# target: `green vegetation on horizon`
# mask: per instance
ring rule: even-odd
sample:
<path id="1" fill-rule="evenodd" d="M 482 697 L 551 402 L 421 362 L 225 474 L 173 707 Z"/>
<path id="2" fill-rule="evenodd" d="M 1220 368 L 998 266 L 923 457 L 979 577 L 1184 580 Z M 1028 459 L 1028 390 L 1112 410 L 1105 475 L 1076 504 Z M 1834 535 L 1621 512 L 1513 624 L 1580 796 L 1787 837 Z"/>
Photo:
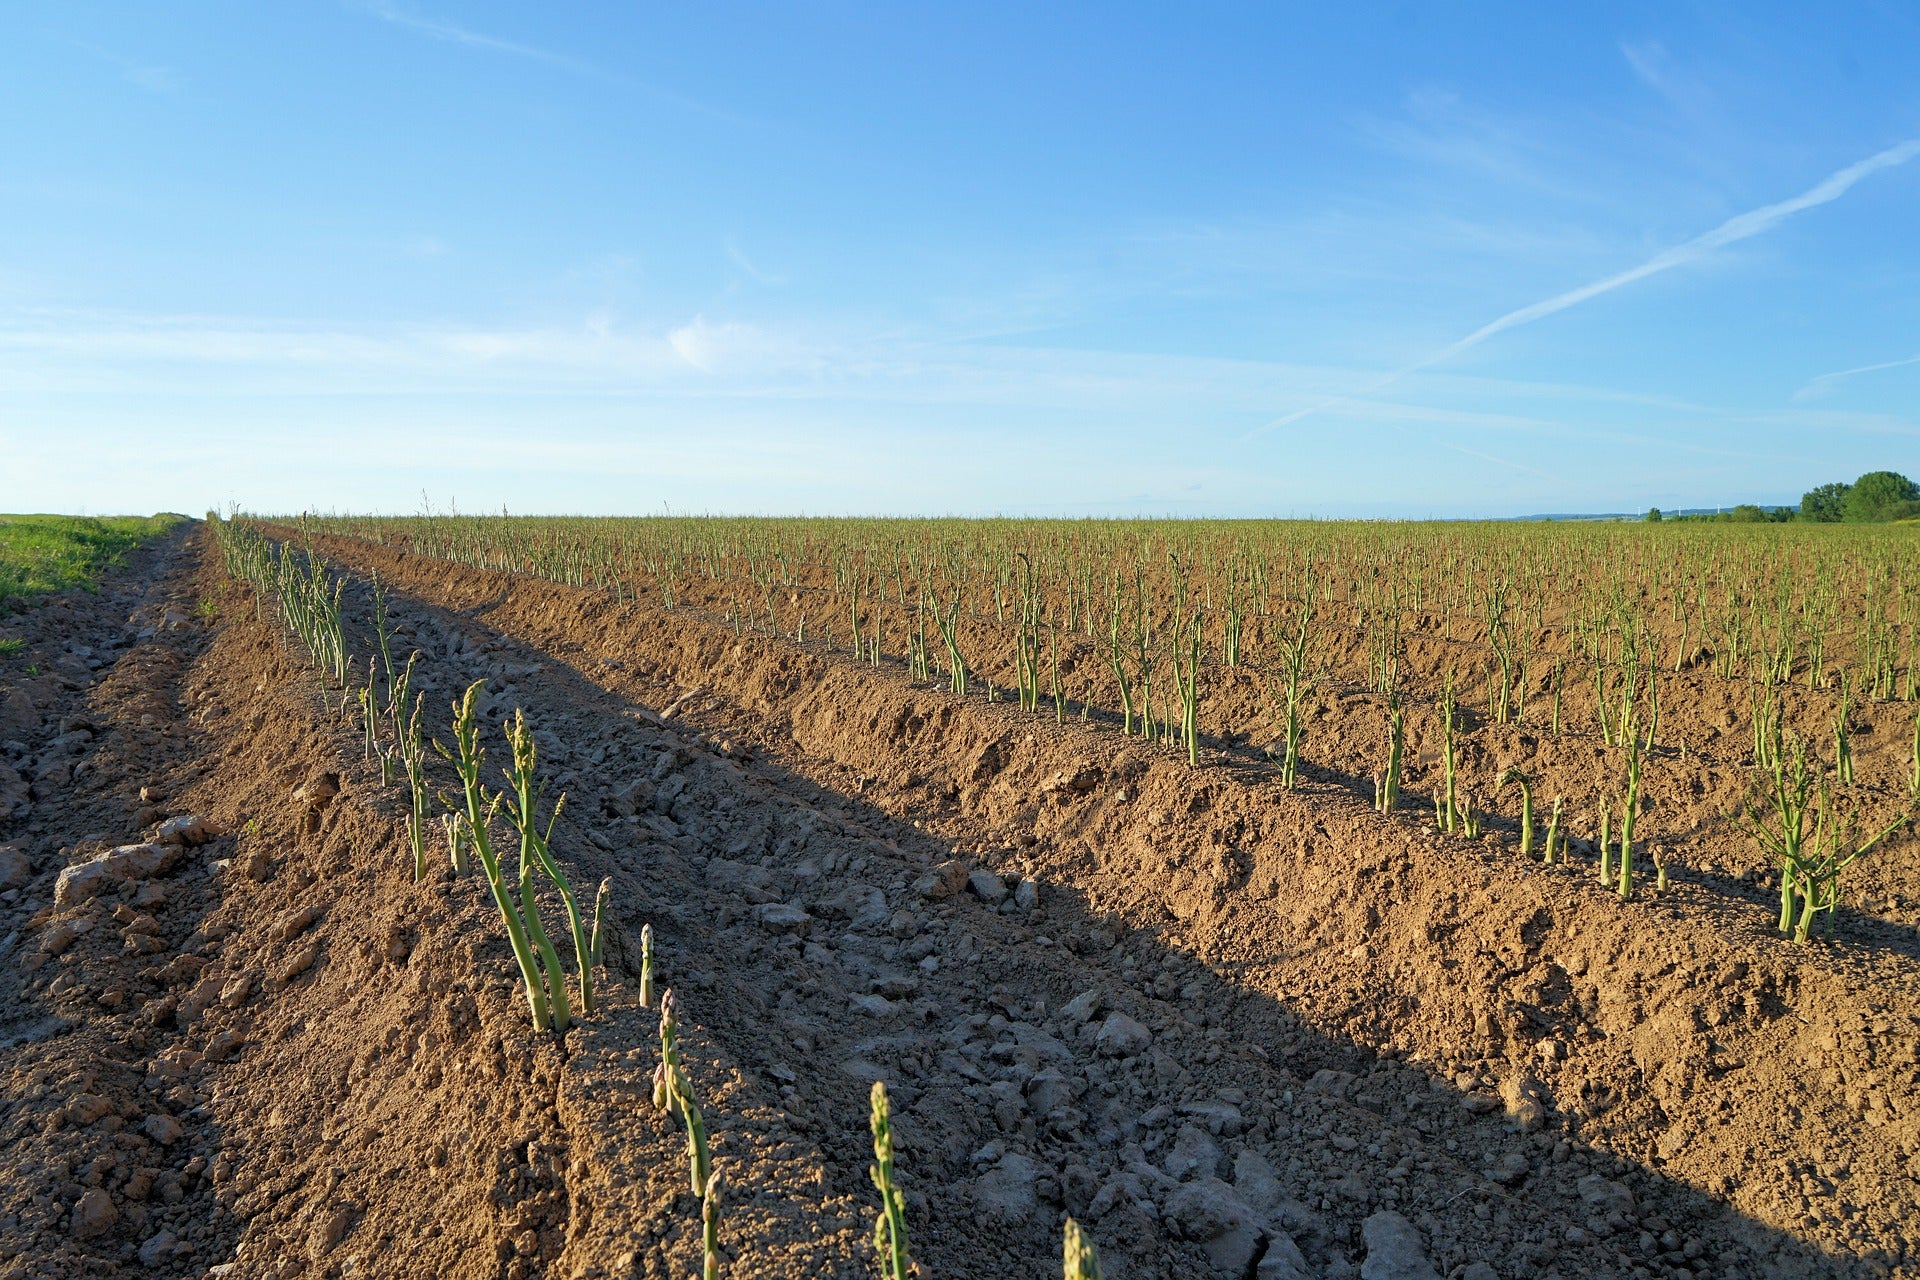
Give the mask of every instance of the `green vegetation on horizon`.
<path id="1" fill-rule="evenodd" d="M 1798 508 L 1744 504 L 1710 515 L 1666 516 L 1657 508 L 1650 509 L 1644 519 L 1654 523 L 1666 519 L 1701 520 L 1728 523 L 1830 523 L 1881 524 L 1920 520 L 1920 484 L 1897 472 L 1878 471 L 1865 474 L 1851 484 L 1837 482 L 1822 484 L 1804 494 Z"/>
<path id="2" fill-rule="evenodd" d="M 0 515 L 0 616 L 8 613 L 29 597 L 76 587 L 91 589 L 98 577 L 132 547 L 164 533 L 186 520 L 186 516 L 162 514 L 149 517 L 80 517 L 49 515 Z"/>

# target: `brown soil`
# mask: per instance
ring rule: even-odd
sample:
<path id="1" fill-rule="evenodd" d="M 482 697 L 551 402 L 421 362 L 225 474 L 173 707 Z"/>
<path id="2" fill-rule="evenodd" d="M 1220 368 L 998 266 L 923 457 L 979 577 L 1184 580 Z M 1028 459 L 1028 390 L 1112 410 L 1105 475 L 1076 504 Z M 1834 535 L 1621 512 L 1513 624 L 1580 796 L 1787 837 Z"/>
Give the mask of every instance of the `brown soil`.
<path id="1" fill-rule="evenodd" d="M 699 1223 L 679 1134 L 649 1103 L 656 1015 L 636 1003 L 637 932 L 651 923 L 728 1190 L 722 1235 L 731 1276 L 873 1275 L 866 1086 L 884 1077 L 894 1097 L 915 1257 L 932 1277 L 1057 1276 L 1062 1215 L 1085 1222 L 1112 1277 L 1386 1275 L 1362 1228 L 1385 1209 L 1405 1216 L 1438 1275 L 1920 1275 L 1920 1054 L 1910 841 L 1876 856 L 1838 944 L 1797 947 L 1768 938 L 1768 893 L 1727 814 L 1741 786 L 1736 729 L 1702 693 L 1662 690 L 1676 748 L 1659 758 L 1662 836 L 1688 852 L 1673 892 L 1626 905 L 1599 891 L 1587 862 L 1560 869 L 1521 860 L 1504 835 L 1468 843 L 1371 811 L 1362 782 L 1380 758 L 1377 706 L 1332 694 L 1312 729 L 1310 785 L 1292 794 L 1224 738 L 1201 771 L 1098 723 L 1061 726 L 778 639 L 736 635 L 712 618 L 335 540 L 321 549 L 350 573 L 349 617 L 367 617 L 363 574 L 378 569 L 436 710 L 483 678 L 491 722 L 524 707 L 568 807 L 555 838 L 577 885 L 612 877 L 615 920 L 600 1011 L 561 1038 L 531 1032 L 496 916 L 475 876 L 413 883 L 397 789 L 381 787 L 338 700 L 218 565 L 198 527 L 132 561 L 99 595 L 62 598 L 0 628 L 29 642 L 0 672 L 0 836 L 24 855 L 24 882 L 2 893 L 0 1276 L 684 1276 L 697 1272 Z M 60 869 L 187 813 L 225 834 L 179 851 L 177 866 L 81 902 L 54 904 Z M 1577 806 L 1602 785 L 1594 749 L 1506 725 L 1471 733 L 1478 786 L 1520 761 Z M 1900 737 L 1892 721 L 1861 738 L 1863 781 L 1896 786 Z M 930 870 L 955 859 L 1017 891 L 942 894 Z M 1257 692 L 1222 687 L 1204 716 L 1210 725 L 1257 723 Z"/>

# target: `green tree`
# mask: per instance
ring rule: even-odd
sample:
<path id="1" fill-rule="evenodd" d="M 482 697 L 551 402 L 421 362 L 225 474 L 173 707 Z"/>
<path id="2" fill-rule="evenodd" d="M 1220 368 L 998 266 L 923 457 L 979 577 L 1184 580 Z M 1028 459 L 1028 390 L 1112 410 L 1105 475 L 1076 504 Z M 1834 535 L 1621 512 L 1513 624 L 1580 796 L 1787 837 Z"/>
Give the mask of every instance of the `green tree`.
<path id="1" fill-rule="evenodd" d="M 1655 507 L 1649 509 L 1644 518 L 1646 522 L 1659 522 L 1663 520 L 1663 515 L 1659 508 Z"/>
<path id="2" fill-rule="evenodd" d="M 1845 500 L 1845 518 L 1850 522 L 1880 522 L 1898 517 L 1904 504 L 1920 501 L 1920 487 L 1903 475 L 1888 470 L 1864 474 L 1850 487 Z"/>
<path id="3" fill-rule="evenodd" d="M 1800 506 L 1800 519 L 1813 522 L 1839 522 L 1846 518 L 1846 502 L 1851 486 L 1845 483 L 1837 482 L 1820 485 L 1804 494 Z"/>

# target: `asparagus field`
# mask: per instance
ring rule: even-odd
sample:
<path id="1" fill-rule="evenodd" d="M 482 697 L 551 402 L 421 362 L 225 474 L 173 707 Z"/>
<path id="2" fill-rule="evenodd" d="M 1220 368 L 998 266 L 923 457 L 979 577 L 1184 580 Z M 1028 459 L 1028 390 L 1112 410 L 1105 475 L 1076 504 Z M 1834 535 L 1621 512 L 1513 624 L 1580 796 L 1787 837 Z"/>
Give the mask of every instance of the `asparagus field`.
<path id="1" fill-rule="evenodd" d="M 209 519 L 129 554 L 98 592 L 44 596 L 0 623 L 0 1139 L 0 1276 L 936 1277 L 1920 1277 L 1920 937 L 1920 562 L 1910 527 L 422 518 Z"/>

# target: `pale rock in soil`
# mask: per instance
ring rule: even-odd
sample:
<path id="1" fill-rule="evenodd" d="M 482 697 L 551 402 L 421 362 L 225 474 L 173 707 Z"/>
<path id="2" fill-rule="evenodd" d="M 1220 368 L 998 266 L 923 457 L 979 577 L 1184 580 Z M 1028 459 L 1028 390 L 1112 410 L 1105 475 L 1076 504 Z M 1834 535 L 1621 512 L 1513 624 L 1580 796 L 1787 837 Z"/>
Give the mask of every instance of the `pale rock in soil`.
<path id="1" fill-rule="evenodd" d="M 70 1230 L 75 1239 L 85 1240 L 100 1236 L 112 1228 L 119 1216 L 107 1192 L 97 1187 L 84 1193 L 75 1204 L 71 1212 Z"/>
<path id="2" fill-rule="evenodd" d="M 892 1016 L 897 1010 L 897 1006 L 885 997 L 875 992 L 851 997 L 850 1003 L 854 1009 L 869 1016 L 877 1018 L 886 1018 Z"/>
<path id="3" fill-rule="evenodd" d="M 1269 1161 L 1257 1151 L 1244 1148 L 1235 1158 L 1233 1168 L 1234 1191 L 1242 1201 L 1262 1215 L 1270 1217 L 1283 1198 L 1282 1189 Z"/>
<path id="4" fill-rule="evenodd" d="M 1215 1100 L 1181 1104 L 1179 1109 L 1181 1113 L 1199 1120 L 1206 1128 L 1208 1132 L 1218 1136 L 1234 1137 L 1241 1133 L 1245 1127 L 1244 1117 L 1237 1107 L 1227 1102 Z"/>
<path id="5" fill-rule="evenodd" d="M 202 979 L 179 1000 L 175 1013 L 175 1020 L 182 1027 L 188 1026 L 200 1017 L 210 1005 L 218 999 L 222 984 L 218 977 L 209 976 Z"/>
<path id="6" fill-rule="evenodd" d="M 1084 992 L 1074 997 L 1060 1010 L 1060 1017 L 1069 1026 L 1078 1026 L 1085 1023 L 1099 1011 L 1102 1001 L 1101 992 L 1096 988 Z"/>
<path id="7" fill-rule="evenodd" d="M 767 903 L 756 907 L 755 916 L 759 923 L 770 932 L 777 934 L 792 934 L 803 938 L 811 931 L 812 917 L 808 912 L 794 905 L 783 903 Z"/>
<path id="8" fill-rule="evenodd" d="M 171 818 L 160 824 L 155 833 L 155 843 L 179 845 L 200 845 L 214 839 L 217 834 L 212 825 L 196 815 L 189 814 Z"/>
<path id="9" fill-rule="evenodd" d="M 1036 1115 L 1043 1118 L 1053 1112 L 1071 1104 L 1073 1097 L 1071 1083 L 1058 1071 L 1050 1067 L 1043 1069 L 1026 1083 L 1026 1101 Z"/>
<path id="10" fill-rule="evenodd" d="M 1363 1280 L 1439 1280 L 1438 1274 L 1426 1256 L 1424 1242 L 1417 1228 L 1400 1214 L 1382 1210 L 1366 1218 L 1362 1229 L 1367 1251 L 1360 1273 Z"/>
<path id="11" fill-rule="evenodd" d="M 1074 770 L 1058 770 L 1041 788 L 1043 793 L 1050 794 L 1065 791 L 1081 794 L 1088 793 L 1098 786 L 1101 776 L 1100 770 L 1089 763 L 1081 762 Z"/>
<path id="12" fill-rule="evenodd" d="M 986 869 L 972 871 L 966 882 L 967 889 L 982 901 L 990 905 L 996 905 L 1005 900 L 1008 895 L 1007 886 L 998 874 Z"/>
<path id="13" fill-rule="evenodd" d="M 1607 1179 L 1598 1174 L 1589 1174 L 1579 1179 L 1576 1188 L 1584 1204 L 1598 1217 L 1615 1212 L 1625 1215 L 1632 1215 L 1635 1204 L 1631 1191 L 1621 1184 Z"/>
<path id="14" fill-rule="evenodd" d="M 350 1215 L 345 1208 L 335 1208 L 313 1228 L 308 1241 L 308 1256 L 316 1261 L 334 1248 L 344 1238 L 351 1221 Z"/>
<path id="15" fill-rule="evenodd" d="M 1290 1234 L 1269 1223 L 1266 1230 L 1267 1249 L 1255 1271 L 1255 1280 L 1312 1280 L 1305 1257 Z"/>
<path id="16" fill-rule="evenodd" d="M 139 1247 L 138 1258 L 142 1265 L 150 1269 L 156 1268 L 172 1257 L 178 1241 L 173 1232 L 166 1230 L 162 1230 L 147 1240 Z"/>
<path id="17" fill-rule="evenodd" d="M 73 1098 L 64 1109 L 68 1122 L 77 1126 L 89 1125 L 107 1114 L 112 1109 L 112 1105 L 103 1095 L 82 1093 Z"/>
<path id="18" fill-rule="evenodd" d="M 936 901 L 950 897 L 961 890 L 967 883 L 968 873 L 966 865 L 958 860 L 950 860 L 936 865 L 916 879 L 913 887 L 916 894 L 925 900 Z"/>
<path id="19" fill-rule="evenodd" d="M 917 992 L 921 987 L 920 979 L 910 974 L 886 973 L 873 979 L 873 988 L 879 994 L 893 1000 L 903 999 Z"/>
<path id="20" fill-rule="evenodd" d="M 974 1198 L 981 1212 L 990 1220 L 1008 1223 L 1024 1222 L 1034 1211 L 1038 1202 L 1035 1189 L 1036 1170 L 1034 1162 L 1022 1153 L 1009 1151 L 1000 1157 L 996 1165 L 976 1180 L 974 1187 Z"/>
<path id="21" fill-rule="evenodd" d="M 1039 907 L 1039 888 L 1037 882 L 1031 879 L 1023 879 L 1014 891 L 1014 904 L 1022 911 L 1033 911 Z"/>
<path id="22" fill-rule="evenodd" d="M 1192 1125 L 1182 1125 L 1176 1133 L 1172 1148 L 1162 1165 L 1168 1176 L 1184 1181 L 1196 1177 L 1205 1178 L 1216 1178 L 1222 1160 L 1220 1149 L 1204 1131 Z"/>
<path id="23" fill-rule="evenodd" d="M 1501 1084 L 1501 1094 L 1510 1120 L 1522 1132 L 1535 1132 L 1543 1126 L 1548 1115 L 1542 1086 L 1530 1076 L 1521 1074 L 1507 1077 Z"/>
<path id="24" fill-rule="evenodd" d="M 180 858 L 179 847 L 154 844 L 137 844 L 118 847 L 91 860 L 64 869 L 56 880 L 55 901 L 57 905 L 70 905 L 93 897 L 120 883 L 145 879 L 170 871 Z"/>
<path id="25" fill-rule="evenodd" d="M 617 816 L 631 818 L 649 809 L 654 801 L 656 786 L 650 779 L 637 777 L 612 791 L 608 796 L 607 805 Z"/>
<path id="26" fill-rule="evenodd" d="M 291 955 L 279 968 L 276 973 L 277 980 L 283 985 L 291 982 L 312 967 L 319 957 L 319 948 L 316 942 L 308 942 Z M 214 993 L 217 999 L 218 988 Z"/>
<path id="27" fill-rule="evenodd" d="M 1145 1189 L 1146 1184 L 1130 1165 L 1112 1173 L 1100 1187 L 1086 1209 L 1087 1219 L 1096 1221 L 1125 1201 L 1137 1205 L 1148 1203 L 1149 1198 Z M 1164 1178 L 1156 1170 L 1152 1170 L 1154 1178 Z"/>
<path id="28" fill-rule="evenodd" d="M 155 1113 L 147 1117 L 142 1126 L 142 1131 L 155 1142 L 163 1146 L 170 1146 L 184 1135 L 185 1130 L 178 1120 L 163 1113 Z"/>
<path id="29" fill-rule="evenodd" d="M 302 933 L 320 918 L 320 912 L 317 906 L 308 904 L 284 915 L 269 930 L 269 940 L 276 943 L 285 941 Z"/>
<path id="30" fill-rule="evenodd" d="M 1208 1174 L 1182 1187 L 1166 1199 L 1165 1217 L 1183 1237 L 1201 1243 L 1218 1275 L 1244 1277 L 1258 1249 L 1262 1234 L 1258 1216 L 1234 1194 L 1232 1187 Z"/>
<path id="31" fill-rule="evenodd" d="M 28 856 L 17 844 L 0 845 L 0 891 L 22 887 L 30 880 L 32 873 L 32 863 Z"/>
<path id="32" fill-rule="evenodd" d="M 850 883 L 833 900 L 834 909 L 848 917 L 854 929 L 870 929 L 886 922 L 889 913 L 884 892 L 870 885 Z"/>
<path id="33" fill-rule="evenodd" d="M 717 889 L 740 893 L 751 905 L 763 905 L 778 901 L 772 886 L 772 874 L 766 868 L 722 858 L 713 858 L 706 864 L 705 873 L 710 883 Z"/>
<path id="34" fill-rule="evenodd" d="M 340 793 L 340 776 L 334 772 L 328 771 L 316 774 L 292 793 L 293 802 L 310 810 L 318 811 L 325 808 Z"/>
<path id="35" fill-rule="evenodd" d="M 1133 1057 L 1146 1050 L 1152 1042 L 1152 1033 L 1141 1023 L 1119 1011 L 1109 1013 L 1095 1036 L 1095 1045 L 1099 1052 L 1108 1057 Z"/>
<path id="36" fill-rule="evenodd" d="M 1502 1156 L 1493 1169 L 1487 1175 L 1490 1180 L 1500 1185 L 1511 1186 L 1523 1180 L 1530 1170 L 1530 1164 L 1525 1156 L 1515 1151 Z"/>

